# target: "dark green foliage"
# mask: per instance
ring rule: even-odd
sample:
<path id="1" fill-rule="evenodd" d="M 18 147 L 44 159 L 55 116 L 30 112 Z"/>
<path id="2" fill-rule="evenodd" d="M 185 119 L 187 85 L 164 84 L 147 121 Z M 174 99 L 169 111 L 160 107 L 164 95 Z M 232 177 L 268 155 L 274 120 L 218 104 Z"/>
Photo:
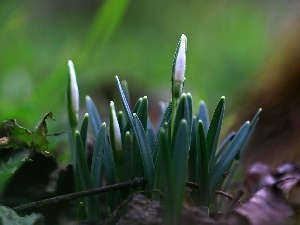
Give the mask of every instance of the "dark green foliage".
<path id="1" fill-rule="evenodd" d="M 145 177 L 147 184 L 144 190 L 160 190 L 147 195 L 156 200 L 163 198 L 165 206 L 166 225 L 176 224 L 184 202 L 186 191 L 186 182 L 191 181 L 200 188 L 191 192 L 194 203 L 199 207 L 205 207 L 207 210 L 214 207 L 213 197 L 216 189 L 221 188 L 224 181 L 224 174 L 228 172 L 232 164 L 238 161 L 243 149 L 249 140 L 258 120 L 259 111 L 251 122 L 246 122 L 237 133 L 231 132 L 220 145 L 219 138 L 224 117 L 225 103 L 225 97 L 221 97 L 216 107 L 211 120 L 205 103 L 201 101 L 197 114 L 193 116 L 192 94 L 188 93 L 183 93 L 177 96 L 172 93 L 172 99 L 166 108 L 163 104 L 157 130 L 154 129 L 148 115 L 148 97 L 139 98 L 131 111 L 129 104 L 129 92 L 127 82 L 121 82 L 116 75 L 117 87 L 123 107 L 116 116 L 114 103 L 111 101 L 109 135 L 107 134 L 105 122 L 101 125 L 100 117 L 94 104 L 90 97 L 86 97 L 88 111 L 90 116 L 94 133 L 97 134 L 90 176 L 87 169 L 85 151 L 85 145 L 88 120 L 84 119 L 80 137 L 79 132 L 75 130 L 76 149 L 75 160 L 83 189 L 101 186 L 100 179 L 102 173 L 107 184 L 111 184 L 132 179 L 136 177 Z M 107 194 L 107 204 L 110 210 L 114 210 L 133 190 L 122 190 Z M 89 198 L 86 202 L 86 211 L 89 217 L 93 215 L 95 208 L 99 208 L 99 199 Z M 174 57 L 179 57 L 185 63 L 185 52 L 177 56 L 178 46 Z M 184 82 L 184 71 L 177 67 L 178 73 L 183 72 L 182 78 Z M 120 128 L 121 138 L 115 131 Z M 173 61 L 173 74 L 176 68 Z M 120 148 L 119 143 L 122 143 Z"/>

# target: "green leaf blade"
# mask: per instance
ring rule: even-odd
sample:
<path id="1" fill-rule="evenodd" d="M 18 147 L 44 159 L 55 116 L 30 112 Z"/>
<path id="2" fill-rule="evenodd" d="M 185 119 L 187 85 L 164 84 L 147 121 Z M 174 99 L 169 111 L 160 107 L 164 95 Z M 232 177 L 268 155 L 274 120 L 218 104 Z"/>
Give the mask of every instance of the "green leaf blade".
<path id="1" fill-rule="evenodd" d="M 209 205 L 209 200 L 208 195 L 209 197 L 209 185 L 210 181 L 209 176 L 209 160 L 208 156 L 207 145 L 205 135 L 205 130 L 203 122 L 200 120 L 198 123 L 198 134 L 197 139 L 198 157 L 198 171 L 201 173 L 199 181 L 200 191 L 201 191 L 200 196 L 200 202 L 202 206 L 208 207 Z"/>
<path id="2" fill-rule="evenodd" d="M 189 177 L 189 181 L 196 183 L 200 182 L 199 181 L 199 175 L 200 171 L 198 171 L 198 160 L 197 141 L 198 123 L 197 118 L 195 115 L 193 118 L 192 127 L 191 138 L 191 142 L 189 154 Z M 195 193 L 194 190 L 193 192 Z"/>
<path id="3" fill-rule="evenodd" d="M 173 154 L 173 170 L 175 175 L 174 178 L 174 184 L 176 184 L 174 187 L 174 193 L 177 193 L 174 197 L 174 199 L 176 211 L 179 214 L 182 208 L 185 194 L 186 184 L 186 180 L 188 160 L 189 151 L 190 143 L 190 139 L 188 129 L 188 122 L 184 119 L 182 119 L 178 127 L 175 138 Z"/>
<path id="4" fill-rule="evenodd" d="M 86 96 L 86 102 L 87 110 L 91 120 L 91 122 L 94 132 L 95 136 L 96 134 L 97 136 L 100 129 L 100 125 L 101 127 L 102 122 L 97 109 L 93 101 L 90 97 L 91 96 Z"/>
<path id="5" fill-rule="evenodd" d="M 209 163 L 209 172 L 211 173 L 215 163 L 215 155 L 218 143 L 221 128 L 224 115 L 225 105 L 225 97 L 221 97 L 221 98 L 217 105 L 212 118 L 207 134 L 206 139 L 208 153 Z"/>
<path id="6" fill-rule="evenodd" d="M 103 158 L 104 152 L 108 151 L 109 147 L 108 141 L 106 135 L 106 123 L 103 123 L 101 126 L 97 136 L 96 142 L 94 147 L 94 151 L 92 160 L 91 171 L 91 178 L 92 184 L 94 188 L 100 187 L 100 177 L 102 168 Z"/>
<path id="7" fill-rule="evenodd" d="M 200 103 L 198 113 L 198 120 L 201 120 L 203 123 L 205 133 L 207 136 L 207 134 L 209 127 L 209 116 L 208 112 L 207 107 L 204 101 L 200 101 Z"/>
<path id="8" fill-rule="evenodd" d="M 83 145 L 84 146 L 86 146 L 87 138 L 88 127 L 89 119 L 89 115 L 86 113 L 83 119 L 83 120 L 80 131 L 80 135 L 82 139 Z"/>
<path id="9" fill-rule="evenodd" d="M 161 118 L 160 123 L 158 130 L 158 132 L 156 136 L 154 145 L 152 153 L 153 157 L 154 164 L 156 162 L 158 149 L 159 148 L 158 141 L 160 133 L 161 128 L 162 128 L 165 123 L 169 123 L 170 119 L 171 119 L 172 111 L 172 102 L 170 101 L 167 108 L 165 109 L 164 113 Z"/>
<path id="10" fill-rule="evenodd" d="M 140 151 L 141 156 L 143 164 L 144 169 L 144 173 L 146 177 L 148 187 L 152 188 L 153 187 L 154 177 L 154 166 L 152 157 L 150 149 L 148 144 L 146 135 L 144 131 L 144 129 L 141 122 L 137 116 L 136 114 L 133 114 L 134 121 L 134 125 L 137 133 L 136 138 L 138 140 Z"/>
<path id="11" fill-rule="evenodd" d="M 171 157 L 163 158 L 164 152 L 162 151 L 167 151 L 168 147 L 166 143 L 166 132 L 168 124 L 166 122 L 163 127 L 161 129 L 158 135 L 157 146 L 157 155 L 154 162 L 155 168 L 155 173 L 154 184 L 153 189 L 162 190 L 163 190 L 164 184 L 164 179 L 165 167 L 163 164 L 165 163 L 171 166 Z M 160 199 L 160 193 L 154 192 L 152 194 L 152 199 L 155 200 L 159 201 Z M 168 177 L 169 179 L 169 175 L 165 175 Z M 168 191 L 168 188 L 167 190 L 164 191 Z"/>
<path id="12" fill-rule="evenodd" d="M 147 186 L 151 189 L 153 185 L 154 177 L 154 168 L 153 161 L 148 143 L 147 142 L 146 133 L 145 135 L 144 129 L 140 121 L 136 115 L 133 117 L 126 99 L 126 97 L 123 90 L 119 80 L 117 76 L 116 77 L 118 89 L 118 90 L 121 96 L 121 100 L 126 114 L 129 122 L 132 128 L 135 139 L 137 142 L 139 148 L 140 154 L 142 158 L 144 167 L 144 173 L 146 177 L 147 181 Z"/>
<path id="13" fill-rule="evenodd" d="M 249 133 L 250 122 L 248 121 L 240 128 L 220 159 L 215 166 L 211 174 L 210 179 L 210 187 L 209 189 L 210 195 L 211 197 L 220 180 L 224 174 L 229 168 L 242 146 L 246 138 Z"/>
<path id="14" fill-rule="evenodd" d="M 85 149 L 83 145 L 82 139 L 80 134 L 79 131 L 75 131 L 75 136 L 76 146 L 75 151 L 76 149 L 76 154 L 77 166 L 81 181 L 83 189 L 88 190 L 92 189 L 92 184 L 88 168 L 86 154 Z M 87 197 L 87 204 L 86 208 L 87 214 L 90 217 L 96 217 L 97 213 L 97 211 L 95 208 L 95 201 L 94 196 L 90 196 L 92 197 Z"/>

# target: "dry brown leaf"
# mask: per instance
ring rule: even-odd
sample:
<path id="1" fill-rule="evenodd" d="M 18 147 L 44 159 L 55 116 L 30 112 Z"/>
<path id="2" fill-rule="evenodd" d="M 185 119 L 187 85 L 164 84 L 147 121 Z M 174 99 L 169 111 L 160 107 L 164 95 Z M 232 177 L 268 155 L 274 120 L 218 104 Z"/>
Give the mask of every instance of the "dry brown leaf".
<path id="1" fill-rule="evenodd" d="M 282 191 L 275 185 L 269 185 L 263 188 L 257 192 L 245 203 L 241 207 L 235 208 L 232 212 L 227 215 L 226 220 L 230 225 L 236 225 L 240 224 L 247 225 L 278 225 L 287 224 L 290 222 L 288 218 L 292 217 L 294 212 L 291 206 L 287 202 L 283 195 Z"/>

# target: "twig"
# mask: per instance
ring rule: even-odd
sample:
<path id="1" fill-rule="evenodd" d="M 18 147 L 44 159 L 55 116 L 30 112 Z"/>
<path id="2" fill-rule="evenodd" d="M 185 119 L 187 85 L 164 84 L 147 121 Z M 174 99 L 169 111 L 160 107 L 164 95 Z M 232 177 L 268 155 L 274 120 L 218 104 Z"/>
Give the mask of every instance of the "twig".
<path id="1" fill-rule="evenodd" d="M 64 131 L 62 132 L 60 132 L 51 134 L 47 134 L 47 136 L 58 136 L 69 132 Z"/>
<path id="2" fill-rule="evenodd" d="M 51 198 L 22 205 L 16 207 L 13 209 L 17 212 L 25 211 L 26 210 L 30 210 L 41 207 L 68 201 L 71 201 L 80 198 L 92 195 L 109 192 L 122 189 L 133 188 L 140 186 L 144 186 L 147 182 L 144 178 L 136 178 L 133 180 L 122 183 L 107 186 L 93 189 L 64 195 L 58 196 Z"/>
<path id="3" fill-rule="evenodd" d="M 243 194 L 244 194 L 243 190 L 238 190 L 237 193 L 234 198 L 229 205 L 227 209 L 225 214 L 228 214 L 236 205 L 241 206 L 241 202 L 239 201 Z"/>
<path id="4" fill-rule="evenodd" d="M 215 193 L 225 197 L 231 200 L 232 201 L 236 201 L 235 204 L 240 206 L 241 204 L 241 202 L 237 199 L 236 199 L 230 194 L 219 190 L 215 190 Z"/>

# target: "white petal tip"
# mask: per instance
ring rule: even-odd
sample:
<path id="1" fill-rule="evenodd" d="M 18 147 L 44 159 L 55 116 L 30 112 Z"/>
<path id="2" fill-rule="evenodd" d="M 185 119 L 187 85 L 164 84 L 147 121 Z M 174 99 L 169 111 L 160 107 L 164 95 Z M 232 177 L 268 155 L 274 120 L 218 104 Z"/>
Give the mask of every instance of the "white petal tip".
<path id="1" fill-rule="evenodd" d="M 70 67 L 74 67 L 74 65 L 72 61 L 70 60 L 68 60 L 68 66 Z"/>

